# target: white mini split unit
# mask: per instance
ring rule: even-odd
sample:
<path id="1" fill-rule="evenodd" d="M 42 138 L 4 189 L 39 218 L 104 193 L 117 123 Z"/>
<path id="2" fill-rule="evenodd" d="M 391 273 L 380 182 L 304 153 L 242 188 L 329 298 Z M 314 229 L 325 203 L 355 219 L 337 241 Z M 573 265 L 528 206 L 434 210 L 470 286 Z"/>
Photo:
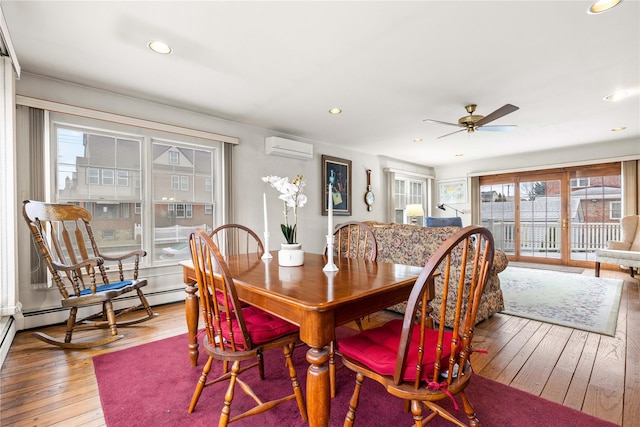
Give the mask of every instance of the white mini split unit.
<path id="1" fill-rule="evenodd" d="M 276 155 L 300 159 L 313 159 L 313 144 L 301 142 L 273 136 L 265 138 L 265 154 L 270 155 Z"/>

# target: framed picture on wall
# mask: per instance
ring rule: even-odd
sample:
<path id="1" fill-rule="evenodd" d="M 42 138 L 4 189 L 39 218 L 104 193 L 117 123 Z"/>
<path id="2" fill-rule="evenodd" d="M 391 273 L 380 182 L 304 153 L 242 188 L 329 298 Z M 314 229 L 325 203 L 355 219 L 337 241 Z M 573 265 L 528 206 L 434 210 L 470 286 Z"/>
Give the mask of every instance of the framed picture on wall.
<path id="1" fill-rule="evenodd" d="M 352 189 L 351 184 L 352 180 L 351 169 L 352 162 L 349 160 L 342 159 L 326 155 L 322 155 L 322 191 L 320 192 L 322 199 L 322 215 L 327 215 L 329 204 L 329 185 L 331 182 L 332 190 L 331 199 L 333 202 L 333 215 L 339 215 L 350 216 L 352 211 Z"/>
<path id="2" fill-rule="evenodd" d="M 467 203 L 467 181 L 464 177 L 460 179 L 442 180 L 438 181 L 438 203 L 453 204 Z"/>

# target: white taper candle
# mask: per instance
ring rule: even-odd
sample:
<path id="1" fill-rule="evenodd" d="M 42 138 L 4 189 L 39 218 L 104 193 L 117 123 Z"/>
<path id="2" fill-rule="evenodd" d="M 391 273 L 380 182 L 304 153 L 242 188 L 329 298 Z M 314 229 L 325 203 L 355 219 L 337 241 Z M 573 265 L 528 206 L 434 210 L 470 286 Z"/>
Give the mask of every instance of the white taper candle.
<path id="1" fill-rule="evenodd" d="M 330 182 L 329 186 L 328 197 L 328 228 L 327 235 L 333 235 L 333 210 L 332 189 L 332 185 Z"/>
<path id="2" fill-rule="evenodd" d="M 264 219 L 264 232 L 267 233 L 268 233 L 268 223 L 267 208 L 266 193 L 263 193 L 263 199 Z"/>

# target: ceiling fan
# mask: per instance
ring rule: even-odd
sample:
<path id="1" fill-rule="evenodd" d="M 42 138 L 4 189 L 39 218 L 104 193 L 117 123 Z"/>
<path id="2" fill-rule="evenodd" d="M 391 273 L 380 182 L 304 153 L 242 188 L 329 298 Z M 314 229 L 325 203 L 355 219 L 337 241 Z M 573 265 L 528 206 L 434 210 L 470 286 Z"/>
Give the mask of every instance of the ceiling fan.
<path id="1" fill-rule="evenodd" d="M 517 126 L 515 125 L 493 125 L 487 126 L 487 124 L 506 115 L 518 110 L 520 108 L 510 104 L 506 104 L 493 112 L 486 116 L 478 115 L 474 115 L 477 105 L 475 104 L 471 104 L 464 107 L 469 115 L 460 118 L 457 123 L 453 123 L 430 119 L 425 119 L 424 122 L 431 123 L 438 123 L 457 127 L 462 129 L 441 136 L 436 139 L 438 139 L 461 132 L 466 130 L 469 133 L 477 131 L 497 131 L 502 132 L 511 130 Z"/>

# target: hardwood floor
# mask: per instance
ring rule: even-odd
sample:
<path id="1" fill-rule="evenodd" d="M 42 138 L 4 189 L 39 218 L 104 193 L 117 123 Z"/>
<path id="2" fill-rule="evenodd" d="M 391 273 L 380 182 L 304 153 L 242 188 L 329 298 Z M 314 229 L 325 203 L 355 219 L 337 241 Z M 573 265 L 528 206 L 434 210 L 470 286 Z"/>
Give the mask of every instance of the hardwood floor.
<path id="1" fill-rule="evenodd" d="M 515 317 L 498 313 L 477 326 L 474 342 L 474 348 L 487 350 L 487 354 L 478 352 L 473 354 L 473 368 L 479 374 L 626 427 L 640 426 L 640 309 L 639 281 L 622 272 L 602 271 L 602 277 L 625 279 L 615 338 Z M 80 351 L 62 350 L 45 344 L 32 337 L 29 331 L 19 332 L 0 372 L 0 426 L 105 426 L 92 363 L 92 356 L 122 349 L 186 332 L 183 303 L 154 307 L 161 316 L 149 322 L 122 330 L 126 338 L 101 348 Z M 393 316 L 386 311 L 369 316 L 363 324 L 368 328 Z M 61 325 L 41 329 L 59 337 L 64 329 Z M 593 270 L 586 270 L 583 274 L 594 276 Z"/>

